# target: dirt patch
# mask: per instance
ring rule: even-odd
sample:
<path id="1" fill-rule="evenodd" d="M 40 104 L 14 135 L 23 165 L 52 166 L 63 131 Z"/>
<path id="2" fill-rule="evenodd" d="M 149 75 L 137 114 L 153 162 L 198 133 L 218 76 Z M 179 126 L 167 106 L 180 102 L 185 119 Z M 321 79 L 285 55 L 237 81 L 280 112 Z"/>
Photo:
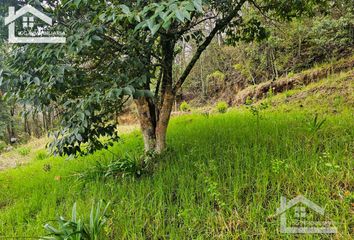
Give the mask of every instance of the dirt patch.
<path id="1" fill-rule="evenodd" d="M 50 140 L 47 138 L 43 138 L 39 139 L 33 138 L 26 144 L 19 146 L 11 151 L 0 154 L 0 171 L 8 168 L 12 168 L 23 165 L 27 163 L 33 158 L 34 158 L 38 151 L 44 149 L 46 144 Z M 29 152 L 28 153 L 24 155 L 23 152 L 21 155 L 21 149 L 27 149 L 25 150 Z"/>

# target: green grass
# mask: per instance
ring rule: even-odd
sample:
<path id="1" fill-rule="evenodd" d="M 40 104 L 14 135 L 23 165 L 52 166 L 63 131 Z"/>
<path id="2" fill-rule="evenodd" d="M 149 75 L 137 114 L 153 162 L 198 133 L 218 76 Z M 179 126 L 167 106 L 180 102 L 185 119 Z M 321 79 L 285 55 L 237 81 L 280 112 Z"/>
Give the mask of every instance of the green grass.
<path id="1" fill-rule="evenodd" d="M 300 110 L 307 112 L 313 112 L 336 114 L 345 111 L 352 111 L 354 106 L 354 70 L 332 75 L 318 82 L 284 92 L 264 101 L 270 101 L 273 105 L 277 106 L 276 110 L 288 111 L 295 110 Z"/>
<path id="2" fill-rule="evenodd" d="M 26 147 L 20 147 L 22 148 L 18 148 L 18 150 L 17 150 L 20 155 L 22 156 L 26 156 L 30 154 L 31 150 L 30 148 Z"/>
<path id="3" fill-rule="evenodd" d="M 43 227 L 45 223 L 62 215 L 70 218 L 72 205 L 77 201 L 78 211 L 84 219 L 88 219 L 92 202 L 101 199 L 112 202 L 109 223 L 106 228 L 107 239 L 296 239 L 300 237 L 279 234 L 279 219 L 274 216 L 282 195 L 292 198 L 301 193 L 325 208 L 327 217 L 336 222 L 339 232 L 335 237 L 339 239 L 349 239 L 353 233 L 351 229 L 353 225 L 351 200 L 348 191 L 353 195 L 352 157 L 354 129 L 352 114 L 347 112 L 335 115 L 321 115 L 320 118 L 326 118 L 326 122 L 318 132 L 311 132 L 310 127 L 314 115 L 304 111 L 280 112 L 268 111 L 264 113 L 258 129 L 254 116 L 245 110 L 233 110 L 226 114 L 211 115 L 207 118 L 201 114 L 193 114 L 173 119 L 169 129 L 168 137 L 169 151 L 160 161 L 153 175 L 137 179 L 127 178 L 120 180 L 95 180 L 84 182 L 76 181 L 75 173 L 84 171 L 94 165 L 96 161 L 108 162 L 114 157 L 109 151 L 103 151 L 87 157 L 67 161 L 63 158 L 44 158 L 40 161 L 33 161 L 28 165 L 0 173 L 0 236 L 15 237 L 39 237 L 45 234 Z M 110 150 L 119 155 L 129 154 L 140 155 L 143 147 L 141 136 L 137 131 L 125 137 Z M 329 239 L 333 236 L 307 235 L 304 239 Z"/>

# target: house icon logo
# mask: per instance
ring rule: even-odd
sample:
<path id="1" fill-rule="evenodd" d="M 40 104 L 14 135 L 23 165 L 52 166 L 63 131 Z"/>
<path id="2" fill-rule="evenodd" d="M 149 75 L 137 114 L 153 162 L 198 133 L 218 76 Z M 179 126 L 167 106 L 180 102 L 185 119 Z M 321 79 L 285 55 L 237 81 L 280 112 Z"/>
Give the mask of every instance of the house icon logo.
<path id="1" fill-rule="evenodd" d="M 47 31 L 47 27 L 53 25 L 52 19 L 40 11 L 30 5 L 26 5 L 20 9 L 16 13 L 15 7 L 11 6 L 9 8 L 9 12 L 7 17 L 5 17 L 5 25 L 8 25 L 9 31 L 9 37 L 8 42 L 11 43 L 63 43 L 67 42 L 65 37 L 52 36 L 55 35 L 64 35 L 61 33 L 54 33 Z M 25 36 L 16 37 L 16 25 L 15 21 L 22 17 L 22 28 L 26 31 L 20 32 Z M 45 23 L 48 26 L 40 29 L 40 31 L 34 32 L 32 31 L 34 27 L 35 23 L 35 17 L 39 19 Z M 32 15 L 29 18 L 28 15 Z"/>
<path id="2" fill-rule="evenodd" d="M 319 216 L 319 217 L 323 217 L 325 212 L 323 208 L 301 195 L 287 202 L 286 197 L 281 197 L 281 203 L 280 208 L 277 209 L 276 216 L 280 216 L 280 229 L 281 233 L 304 234 L 315 234 L 313 233 L 322 234 L 333 234 L 337 233 L 337 229 L 331 221 L 315 221 L 307 219 L 309 211 Z M 291 226 L 288 226 L 289 222 L 291 222 Z M 290 210 L 294 209 L 295 211 Z"/>

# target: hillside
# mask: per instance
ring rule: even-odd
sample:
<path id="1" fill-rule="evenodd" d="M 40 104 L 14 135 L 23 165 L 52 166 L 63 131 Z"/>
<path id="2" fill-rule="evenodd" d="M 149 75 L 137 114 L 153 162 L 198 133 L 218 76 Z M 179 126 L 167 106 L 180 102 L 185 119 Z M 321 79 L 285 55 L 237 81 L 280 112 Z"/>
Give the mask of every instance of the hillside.
<path id="1" fill-rule="evenodd" d="M 353 114 L 353 70 L 335 74 L 314 83 L 272 96 L 254 104 L 255 108 L 263 101 L 269 105 L 268 109 L 260 111 L 259 119 L 244 107 L 232 109 L 226 114 L 205 115 L 197 112 L 173 118 L 168 135 L 169 150 L 161 157 L 155 160 L 154 170 L 139 177 L 126 176 L 102 177 L 98 170 L 119 159 L 139 160 L 143 147 L 141 135 L 137 131 L 123 136 L 122 140 L 108 151 L 101 151 L 89 156 L 68 161 L 58 157 L 48 157 L 34 159 L 28 165 L 0 172 L 0 236 L 16 238 L 15 236 L 36 237 L 45 235 L 43 224 L 62 216 L 71 218 L 71 207 L 76 201 L 79 216 L 88 221 L 92 202 L 101 199 L 111 202 L 105 235 L 110 239 L 279 239 L 284 237 L 279 231 L 279 220 L 275 215 L 281 196 L 293 197 L 302 194 L 325 208 L 327 218 L 337 223 L 338 231 L 334 239 L 349 239 L 353 233 L 351 227 L 351 214 L 353 210 L 353 196 L 352 155 L 354 131 Z M 313 234 L 305 239 L 317 239 Z M 300 239 L 288 235 L 286 239 Z M 101 168 L 97 168 L 97 162 L 101 163 Z M 318 124 L 325 119 L 323 126 Z"/>
<path id="2" fill-rule="evenodd" d="M 255 102 L 256 105 L 262 103 L 269 105 L 273 111 L 280 111 L 284 112 L 295 111 L 301 111 L 309 113 L 317 113 L 321 115 L 326 115 L 339 114 L 343 112 L 353 112 L 354 106 L 354 70 L 349 70 L 337 74 L 333 74 L 304 86 L 298 86 L 294 89 L 285 91 L 277 94 L 271 94 L 267 93 L 265 97 Z"/>
<path id="3" fill-rule="evenodd" d="M 331 75 L 318 81 L 319 82 L 311 83 L 306 86 L 298 87 L 292 90 L 286 91 L 273 97 L 272 98 L 272 105 L 277 107 L 277 109 L 282 109 L 285 111 L 295 109 L 303 109 L 309 112 L 327 113 L 332 114 L 330 113 L 336 114 L 343 111 L 353 111 L 354 105 L 354 70 L 349 70 L 341 73 Z"/>
<path id="4" fill-rule="evenodd" d="M 354 56 L 330 63 L 325 64 L 309 69 L 297 74 L 290 74 L 285 77 L 272 81 L 268 81 L 260 84 L 248 87 L 236 93 L 236 97 L 231 97 L 233 104 L 244 104 L 248 98 L 249 99 L 256 101 L 260 100 L 266 97 L 270 94 L 273 95 L 285 92 L 291 94 L 291 90 L 296 90 L 300 91 L 309 84 L 315 88 L 314 91 L 319 90 L 313 84 L 322 80 L 322 86 L 324 89 L 329 88 L 333 89 L 332 93 L 336 94 L 337 91 L 340 94 L 346 91 L 345 97 L 350 97 L 352 86 L 350 86 L 350 82 L 353 78 L 354 60 Z M 325 93 L 321 91 L 317 93 L 318 97 L 325 96 L 326 93 L 331 94 L 330 90 Z M 337 80 L 338 78 L 339 86 L 334 86 Z M 346 73 L 345 76 L 337 76 L 342 73 Z M 331 86 L 326 86 L 329 80 Z M 345 90 L 348 86 L 350 88 Z M 353 99 L 347 99 L 351 101 Z"/>

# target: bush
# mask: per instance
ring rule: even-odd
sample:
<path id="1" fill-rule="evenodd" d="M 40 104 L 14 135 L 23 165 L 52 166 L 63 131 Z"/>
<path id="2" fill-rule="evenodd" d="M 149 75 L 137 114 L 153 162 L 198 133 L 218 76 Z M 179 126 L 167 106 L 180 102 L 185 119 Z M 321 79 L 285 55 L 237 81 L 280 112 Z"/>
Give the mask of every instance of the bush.
<path id="1" fill-rule="evenodd" d="M 22 156 L 26 156 L 30 153 L 31 149 L 27 147 L 23 147 L 18 149 L 18 153 Z"/>
<path id="2" fill-rule="evenodd" d="M 225 82 L 225 78 L 226 78 L 225 74 L 218 70 L 217 70 L 207 76 L 207 79 L 208 91 L 212 92 L 213 91 L 217 89 L 220 89 L 220 87 L 224 86 Z"/>
<path id="3" fill-rule="evenodd" d="M 222 101 L 223 102 L 218 102 L 216 107 L 218 112 L 221 113 L 226 113 L 228 109 L 228 104 L 226 102 Z"/>
<path id="4" fill-rule="evenodd" d="M 218 70 L 216 71 L 215 71 L 207 76 L 208 81 L 209 80 L 213 80 L 212 79 L 216 81 L 221 82 L 225 80 L 225 74 Z"/>
<path id="5" fill-rule="evenodd" d="M 185 112 L 189 112 L 191 109 L 190 105 L 186 102 L 185 101 L 181 103 L 180 107 L 180 111 Z"/>

